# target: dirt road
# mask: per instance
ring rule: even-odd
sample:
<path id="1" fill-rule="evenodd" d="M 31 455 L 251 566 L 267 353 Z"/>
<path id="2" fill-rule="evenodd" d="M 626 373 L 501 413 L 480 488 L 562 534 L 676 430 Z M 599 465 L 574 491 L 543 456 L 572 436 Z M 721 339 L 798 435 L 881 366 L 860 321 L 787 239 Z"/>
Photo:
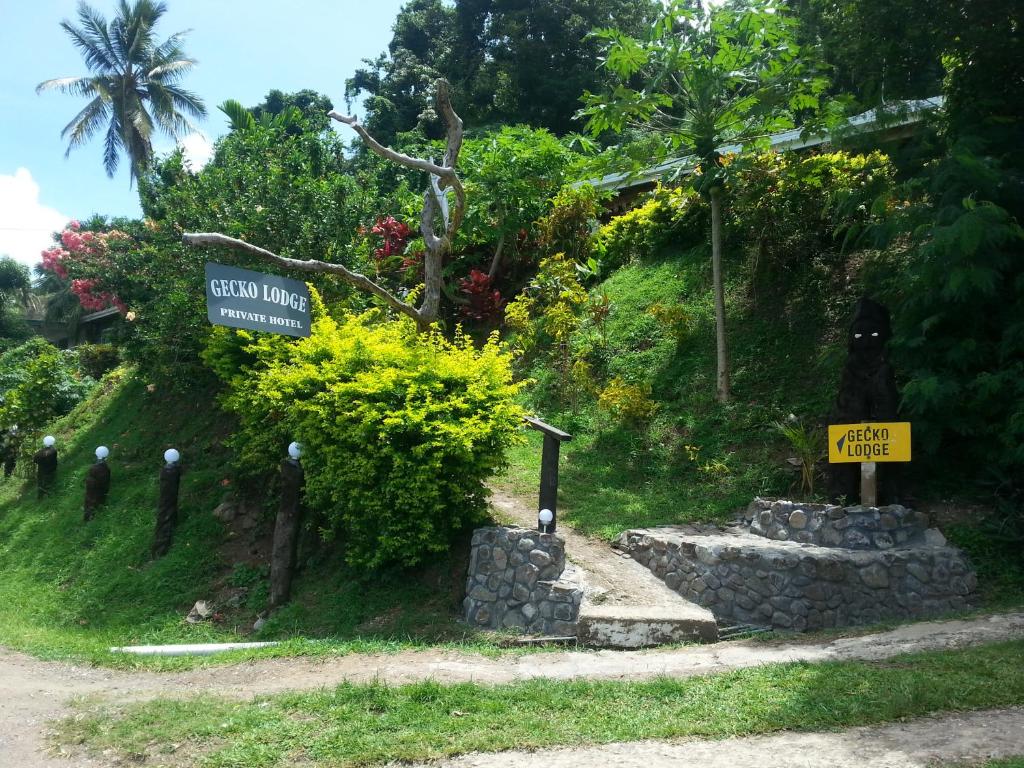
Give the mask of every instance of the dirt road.
<path id="1" fill-rule="evenodd" d="M 876 660 L 916 651 L 962 647 L 1024 637 L 1024 613 L 1012 613 L 974 619 L 912 624 L 889 632 L 823 641 L 767 643 L 748 641 L 648 651 L 571 651 L 491 658 L 460 652 L 410 651 L 389 655 L 351 655 L 334 658 L 267 659 L 231 666 L 177 673 L 132 673 L 42 661 L 0 648 L 0 768 L 68 768 L 69 762 L 44 755 L 46 723 L 67 713 L 67 701 L 78 696 L 96 696 L 115 702 L 166 696 L 183 697 L 203 693 L 246 698 L 257 695 L 333 686 L 345 681 L 399 684 L 427 679 L 448 682 L 507 683 L 531 678 L 629 680 L 647 679 L 659 676 L 692 676 L 779 662 L 845 660 Z M 91 765 L 77 757 L 74 765 Z"/>

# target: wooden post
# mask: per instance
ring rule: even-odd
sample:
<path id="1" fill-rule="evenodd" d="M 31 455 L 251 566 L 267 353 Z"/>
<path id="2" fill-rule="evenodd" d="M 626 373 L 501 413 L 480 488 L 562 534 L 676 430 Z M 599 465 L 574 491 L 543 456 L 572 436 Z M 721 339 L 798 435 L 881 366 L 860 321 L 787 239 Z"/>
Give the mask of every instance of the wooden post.
<path id="1" fill-rule="evenodd" d="M 874 462 L 863 462 L 860 464 L 861 470 L 861 505 L 868 507 L 877 507 L 877 464 Z"/>
<path id="2" fill-rule="evenodd" d="M 52 446 L 46 446 L 34 454 L 33 459 L 37 466 L 37 497 L 41 499 L 47 496 L 51 492 L 55 482 L 58 465 L 58 457 L 57 450 Z"/>
<path id="3" fill-rule="evenodd" d="M 304 483 L 304 472 L 298 459 L 290 458 L 283 460 L 280 467 L 281 481 L 281 496 L 278 514 L 276 519 L 271 558 L 269 607 L 273 609 L 287 603 L 290 597 L 291 580 L 294 572 L 302 515 L 301 496 Z"/>
<path id="4" fill-rule="evenodd" d="M 178 499 L 181 471 L 179 462 L 167 462 L 160 470 L 159 481 L 159 497 L 156 526 L 152 551 L 152 558 L 157 559 L 166 555 L 172 544 L 178 516 Z"/>
<path id="5" fill-rule="evenodd" d="M 89 469 L 85 479 L 84 522 L 89 522 L 94 518 L 96 510 L 105 504 L 109 492 L 111 475 L 110 469 L 105 460 L 99 458 Z"/>
<path id="6" fill-rule="evenodd" d="M 532 428 L 544 433 L 544 439 L 541 463 L 541 470 L 538 513 L 544 509 L 550 510 L 553 516 L 550 524 L 543 526 L 544 532 L 551 533 L 556 532 L 557 524 L 557 500 L 559 457 L 561 442 L 571 440 L 572 436 L 545 423 L 533 417 L 526 417 L 525 422 Z M 543 527 L 538 523 L 538 531 Z"/>

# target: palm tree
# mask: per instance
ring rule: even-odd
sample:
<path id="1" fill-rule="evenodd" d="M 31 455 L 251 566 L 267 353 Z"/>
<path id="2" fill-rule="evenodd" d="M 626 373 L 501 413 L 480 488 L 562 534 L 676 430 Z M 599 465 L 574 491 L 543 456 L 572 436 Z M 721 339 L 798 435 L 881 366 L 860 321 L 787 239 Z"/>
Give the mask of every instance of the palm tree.
<path id="1" fill-rule="evenodd" d="M 68 154 L 106 127 L 103 160 L 107 176 L 114 176 L 122 150 L 131 162 L 130 181 L 134 181 L 147 166 L 153 155 L 152 138 L 155 127 L 175 139 L 194 130 L 187 117 L 204 117 L 206 110 L 201 98 L 179 86 L 180 81 L 197 62 L 184 54 L 182 43 L 186 32 L 178 32 L 157 45 L 153 29 L 166 10 L 166 3 L 149 0 L 119 0 L 113 21 L 109 22 L 96 10 L 83 1 L 78 5 L 78 25 L 65 20 L 60 24 L 81 53 L 91 74 L 83 77 L 56 78 L 39 84 L 36 92 L 55 90 L 89 98 L 89 102 L 61 132 L 68 141 Z"/>

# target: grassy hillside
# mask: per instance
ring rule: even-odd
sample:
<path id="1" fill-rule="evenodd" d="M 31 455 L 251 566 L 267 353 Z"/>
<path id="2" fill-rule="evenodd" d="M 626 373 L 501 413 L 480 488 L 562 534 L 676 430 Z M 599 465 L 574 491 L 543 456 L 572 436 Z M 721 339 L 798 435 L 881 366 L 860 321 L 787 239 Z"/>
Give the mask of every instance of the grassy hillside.
<path id="1" fill-rule="evenodd" d="M 230 453 L 221 443 L 232 427 L 217 410 L 209 393 L 176 394 L 147 391 L 146 385 L 123 370 L 109 375 L 84 404 L 51 427 L 60 448 L 59 478 L 53 497 L 39 502 L 25 466 L 0 489 L 0 643 L 48 657 L 74 657 L 121 664 L 133 662 L 109 656 L 105 648 L 114 645 L 255 639 L 322 638 L 324 642 L 293 642 L 276 653 L 340 652 L 353 647 L 382 648 L 398 643 L 477 642 L 456 620 L 454 605 L 457 578 L 442 564 L 429 572 L 378 574 L 371 579 L 348 571 L 335 551 L 316 549 L 314 535 L 306 536 L 307 562 L 295 585 L 293 603 L 274 615 L 257 638 L 247 634 L 266 601 L 266 551 L 273 523 L 273 504 L 242 525 L 224 525 L 210 513 L 231 490 L 228 472 Z M 170 554 L 154 563 L 150 558 L 157 494 L 157 478 L 163 450 L 172 445 L 182 451 L 183 463 L 179 527 Z M 81 522 L 84 478 L 97 444 L 111 447 L 112 484 L 109 502 L 88 525 Z M 238 607 L 225 607 L 217 622 L 189 625 L 182 620 L 196 599 L 220 600 L 233 595 Z"/>
<path id="2" fill-rule="evenodd" d="M 771 294 L 763 285 L 758 296 L 743 263 L 733 260 L 728 291 L 728 326 L 733 375 L 733 402 L 723 407 L 714 398 L 714 321 L 707 250 L 701 247 L 622 267 L 590 291 L 593 296 L 607 296 L 611 307 L 605 321 L 585 323 L 572 343 L 591 365 L 597 389 L 615 377 L 648 387 L 656 411 L 643 423 L 622 423 L 598 407 L 594 392 L 579 399 L 574 408 L 552 386 L 557 375 L 543 358 L 529 373 L 537 380 L 532 406 L 555 424 L 575 434 L 575 440 L 566 445 L 561 478 L 567 520 L 588 532 L 611 538 L 626 527 L 724 518 L 759 494 L 788 494 L 796 476 L 785 460 L 792 454 L 771 425 L 791 412 L 813 423 L 825 420 L 843 359 L 846 316 L 856 296 L 850 289 L 825 292 L 822 281 L 832 278 L 811 267 L 791 281 L 788 289 Z M 539 442 L 517 452 L 505 483 L 524 492 L 533 485 L 539 466 Z M 665 317 L 664 308 L 676 308 L 674 316 Z"/>

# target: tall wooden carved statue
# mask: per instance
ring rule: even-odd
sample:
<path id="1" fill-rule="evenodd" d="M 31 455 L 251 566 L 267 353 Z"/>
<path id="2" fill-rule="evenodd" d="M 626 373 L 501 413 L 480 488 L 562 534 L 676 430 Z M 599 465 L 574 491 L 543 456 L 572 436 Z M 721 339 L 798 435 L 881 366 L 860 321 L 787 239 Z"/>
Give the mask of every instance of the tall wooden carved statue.
<path id="1" fill-rule="evenodd" d="M 276 519 L 271 560 L 269 605 L 273 609 L 289 602 L 291 583 L 295 568 L 302 517 L 302 505 L 301 498 L 304 482 L 304 473 L 300 460 L 302 449 L 300 443 L 294 442 L 288 446 L 289 457 L 282 461 L 280 468 L 281 480 L 281 494 L 279 511 Z"/>
<path id="2" fill-rule="evenodd" d="M 854 424 L 865 421 L 895 421 L 898 415 L 899 396 L 893 369 L 886 356 L 885 347 L 892 335 L 890 313 L 886 307 L 864 296 L 858 301 L 848 335 L 848 356 L 842 372 L 839 391 L 830 420 L 831 424 Z M 830 497 L 850 503 L 859 498 L 860 488 L 860 466 L 856 464 L 830 464 L 828 488 Z M 892 464 L 879 466 L 879 503 L 892 503 L 897 495 Z"/>

